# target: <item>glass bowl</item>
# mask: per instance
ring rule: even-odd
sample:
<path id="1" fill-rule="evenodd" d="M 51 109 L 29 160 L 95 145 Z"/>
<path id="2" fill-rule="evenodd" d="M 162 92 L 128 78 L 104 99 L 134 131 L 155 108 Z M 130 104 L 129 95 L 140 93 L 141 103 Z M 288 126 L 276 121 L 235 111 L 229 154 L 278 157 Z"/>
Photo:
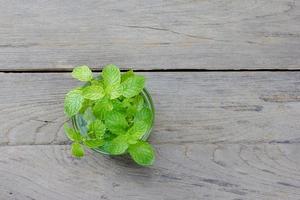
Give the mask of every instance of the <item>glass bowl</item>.
<path id="1" fill-rule="evenodd" d="M 155 110 L 153 102 L 151 97 L 148 91 L 144 88 L 142 92 L 141 93 L 143 97 L 145 102 L 152 113 L 152 120 L 151 125 L 148 129 L 140 139 L 144 141 L 147 141 L 151 133 L 152 129 L 154 125 L 155 114 Z M 82 114 L 77 114 L 71 118 L 71 122 L 74 129 L 80 133 L 82 135 L 87 135 L 87 123 Z M 108 155 L 112 155 L 111 154 L 100 147 L 98 148 L 92 148 L 92 150 L 93 150 L 100 153 Z"/>

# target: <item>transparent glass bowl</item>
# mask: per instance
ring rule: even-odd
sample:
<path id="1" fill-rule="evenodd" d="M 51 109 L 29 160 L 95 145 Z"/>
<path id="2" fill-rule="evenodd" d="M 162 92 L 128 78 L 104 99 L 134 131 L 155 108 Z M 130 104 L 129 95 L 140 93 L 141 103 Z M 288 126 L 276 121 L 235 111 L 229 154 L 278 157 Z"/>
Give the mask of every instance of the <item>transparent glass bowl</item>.
<path id="1" fill-rule="evenodd" d="M 144 88 L 142 92 L 141 93 L 143 97 L 145 102 L 152 113 L 152 120 L 151 125 L 145 133 L 140 139 L 144 141 L 146 141 L 149 137 L 151 133 L 152 129 L 154 125 L 155 114 L 155 110 L 153 102 L 151 97 L 148 91 Z M 85 119 L 83 118 L 82 114 L 78 114 L 71 118 L 71 122 L 74 129 L 78 131 L 82 135 L 87 135 L 87 123 Z M 112 155 L 108 152 L 107 152 L 100 147 L 101 148 L 93 148 L 91 149 L 97 152 L 108 155 Z"/>

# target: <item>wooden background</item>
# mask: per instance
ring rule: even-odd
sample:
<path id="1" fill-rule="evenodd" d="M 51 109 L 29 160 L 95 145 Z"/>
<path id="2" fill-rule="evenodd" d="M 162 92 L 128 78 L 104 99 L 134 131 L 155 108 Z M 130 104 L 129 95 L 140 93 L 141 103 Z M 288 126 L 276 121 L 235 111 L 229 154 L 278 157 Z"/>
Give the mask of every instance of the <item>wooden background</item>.
<path id="1" fill-rule="evenodd" d="M 158 200 L 193 200 L 197 199 L 244 200 L 252 199 L 277 200 L 300 199 L 300 1 L 296 0 L 199 0 L 105 1 L 39 0 L 0 0 L 0 196 L 0 200 L 80 199 L 113 200 L 117 199 Z M 150 140 L 157 150 L 157 161 L 152 167 L 144 168 L 136 165 L 126 157 L 108 157 L 89 151 L 82 160 L 71 158 L 69 151 L 70 147 L 62 129 L 65 118 L 63 112 L 64 94 L 79 83 L 72 79 L 69 72 L 75 65 L 88 64 L 99 72 L 102 66 L 109 63 L 115 63 L 123 69 L 133 68 L 148 78 L 147 87 L 153 96 L 156 108 L 156 124 Z"/>

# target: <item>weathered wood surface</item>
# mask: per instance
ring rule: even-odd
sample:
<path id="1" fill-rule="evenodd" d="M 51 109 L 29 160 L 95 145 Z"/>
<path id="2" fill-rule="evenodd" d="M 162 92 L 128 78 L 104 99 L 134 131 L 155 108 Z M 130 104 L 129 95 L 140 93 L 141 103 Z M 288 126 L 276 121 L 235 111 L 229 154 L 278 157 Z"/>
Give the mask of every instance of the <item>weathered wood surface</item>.
<path id="1" fill-rule="evenodd" d="M 266 200 L 300 199 L 300 72 L 144 72 L 148 79 L 148 86 L 156 106 L 156 124 L 150 139 L 157 151 L 157 160 L 154 166 L 147 168 L 138 167 L 131 160 L 124 157 L 111 158 L 89 151 L 81 161 L 70 157 L 68 142 L 61 127 L 66 119 L 63 113 L 63 99 L 66 92 L 80 83 L 72 80 L 69 73 L 28 73 L 30 71 L 69 71 L 75 65 L 86 64 L 100 69 L 99 64 L 115 63 L 123 68 L 133 67 L 140 70 L 167 69 L 251 70 L 262 69 L 300 69 L 300 9 L 298 0 L 186 1 L 164 1 L 160 0 L 146 1 L 77 1 L 65 0 L 43 1 L 0 0 L 0 71 L 26 71 L 27 73 L 0 73 L 0 199 L 16 200 L 61 199 L 104 199 L 108 200 L 125 199 L 192 200 L 196 199 L 245 200 L 261 199 Z"/>
<path id="2" fill-rule="evenodd" d="M 100 64 L 111 63 L 117 64 L 124 68 L 133 67 L 137 69 L 264 69 L 299 69 L 300 63 L 300 12 L 299 1 L 293 0 L 249 0 L 233 1 L 229 0 L 207 1 L 188 1 L 184 0 L 170 1 L 155 0 L 131 1 L 74 1 L 66 0 L 42 1 L 0 0 L 0 70 L 61 70 L 70 69 L 75 65 L 86 64 L 96 67 Z"/>
<path id="3" fill-rule="evenodd" d="M 149 168 L 137 167 L 128 160 L 123 158 L 110 158 L 91 152 L 81 160 L 71 158 L 69 152 L 69 146 L 62 145 L 26 146 L 10 147 L 12 146 L 1 147 L 0 168 L 0 199 L 14 200 L 51 199 L 51 200 L 96 199 L 114 200 L 119 199 L 129 199 L 147 200 L 151 199 L 164 200 L 194 200 L 198 199 L 213 200 L 236 199 L 251 200 L 255 199 L 266 200 L 300 199 L 300 173 L 299 168 L 300 160 L 299 153 L 300 149 L 299 144 L 266 144 L 244 145 L 239 144 L 203 145 L 188 143 L 184 144 L 173 144 L 155 145 L 157 152 L 157 160 L 155 165 Z"/>
<path id="4" fill-rule="evenodd" d="M 300 139 L 299 135 L 300 125 L 300 72 L 243 72 L 223 73 L 215 72 L 195 73 L 147 72 L 149 90 L 153 96 L 157 111 L 157 121 L 150 139 L 157 149 L 157 160 L 154 166 L 147 168 L 138 167 L 126 158 L 111 158 L 90 152 L 81 161 L 71 158 L 69 151 L 69 146 L 61 128 L 64 120 L 62 103 L 65 92 L 78 83 L 70 78 L 70 74 L 62 73 L 0 73 L 0 139 L 1 143 L 0 172 L 0 199 L 134 199 L 213 199 L 279 199 L 300 199 Z"/>
<path id="5" fill-rule="evenodd" d="M 148 78 L 147 85 L 154 99 L 156 107 L 156 124 L 152 138 L 154 143 L 187 143 L 191 142 L 202 143 L 292 143 L 300 142 L 299 132 L 300 128 L 300 72 L 239 72 L 227 73 L 209 72 L 203 73 L 187 72 L 183 73 L 169 72 L 148 72 L 143 74 Z M 65 120 L 63 112 L 63 99 L 67 91 L 81 83 L 71 78 L 70 73 L 1 73 L 0 78 L 0 144 L 5 145 L 54 144 L 64 144 L 67 140 L 64 135 L 62 126 Z"/>

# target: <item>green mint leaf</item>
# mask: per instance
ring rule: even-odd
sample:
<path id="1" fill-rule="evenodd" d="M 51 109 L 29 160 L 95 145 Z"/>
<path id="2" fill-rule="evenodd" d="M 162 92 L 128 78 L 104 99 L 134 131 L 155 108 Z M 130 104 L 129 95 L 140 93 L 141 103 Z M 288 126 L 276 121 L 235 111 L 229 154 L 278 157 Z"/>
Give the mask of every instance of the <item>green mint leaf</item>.
<path id="1" fill-rule="evenodd" d="M 106 95 L 110 97 L 110 99 L 115 99 L 121 96 L 122 94 L 122 89 L 123 89 L 121 85 L 119 84 L 115 84 L 117 85 L 111 85 L 106 87 L 105 90 Z"/>
<path id="2" fill-rule="evenodd" d="M 108 98 L 104 98 L 102 99 L 97 101 L 93 108 L 93 112 L 96 117 L 100 119 L 105 119 L 106 115 L 111 111 L 112 111 L 113 107 L 113 105 L 111 101 L 112 100 L 106 99 Z"/>
<path id="3" fill-rule="evenodd" d="M 126 141 L 126 135 L 121 135 L 119 136 L 118 136 L 111 141 L 107 142 L 105 147 L 105 151 L 106 150 L 113 155 L 119 155 L 125 153 L 126 149 L 127 151 L 128 145 Z"/>
<path id="4" fill-rule="evenodd" d="M 110 65 L 105 66 L 102 72 L 103 81 L 105 86 L 105 87 L 110 86 L 116 85 L 120 84 L 121 78 L 121 74 L 119 68 L 118 68 L 114 65 L 110 64 Z"/>
<path id="5" fill-rule="evenodd" d="M 88 139 L 90 140 L 86 140 L 82 143 L 85 143 L 83 144 L 90 148 L 96 148 L 102 146 L 104 144 L 104 140 L 96 139 Z"/>
<path id="6" fill-rule="evenodd" d="M 120 84 L 118 85 L 113 86 L 111 91 L 110 96 L 111 99 L 115 99 L 121 96 L 123 91 L 121 90 L 123 89 L 121 85 Z"/>
<path id="7" fill-rule="evenodd" d="M 109 113 L 108 113 L 105 120 L 105 124 L 108 129 L 109 130 L 113 133 L 117 135 L 123 134 L 125 133 L 128 126 L 128 124 L 124 115 L 118 112 L 114 111 Z"/>
<path id="8" fill-rule="evenodd" d="M 82 135 L 81 137 L 80 133 L 76 132 L 73 128 L 70 128 L 65 122 L 64 126 L 64 130 L 68 138 L 72 141 L 76 142 L 80 142 L 82 139 Z"/>
<path id="9" fill-rule="evenodd" d="M 105 88 L 105 92 L 108 97 L 110 97 L 110 99 L 115 99 L 121 96 L 122 94 L 122 86 L 120 85 L 121 75 L 120 70 L 114 65 L 107 65 L 103 70 L 102 75 Z"/>
<path id="10" fill-rule="evenodd" d="M 81 90 L 76 89 L 74 90 L 73 90 L 68 93 L 67 94 L 65 98 L 64 104 L 64 108 L 65 114 L 69 117 L 71 117 L 77 114 L 80 110 L 82 106 L 83 100 L 84 102 L 84 96 L 83 98 Z"/>
<path id="11" fill-rule="evenodd" d="M 123 96 L 127 97 L 125 98 L 130 98 L 139 94 L 143 89 L 145 84 L 145 80 L 143 76 L 140 76 L 136 75 L 129 78 L 122 83 L 123 91 Z"/>
<path id="12" fill-rule="evenodd" d="M 80 80 L 81 81 L 91 81 L 93 77 L 92 72 L 89 68 L 88 66 L 84 65 L 83 66 L 79 66 L 74 68 L 72 72 L 72 76 L 76 79 Z"/>
<path id="13" fill-rule="evenodd" d="M 104 134 L 106 129 L 105 125 L 101 120 L 97 119 L 95 121 L 91 122 L 88 126 L 88 131 L 90 135 L 91 133 L 97 138 L 102 138 Z"/>
<path id="14" fill-rule="evenodd" d="M 135 144 L 129 146 L 128 151 L 131 156 L 136 163 L 143 166 L 148 166 L 153 164 L 155 159 L 155 153 L 153 148 L 149 143 L 142 141 L 140 141 Z"/>
<path id="15" fill-rule="evenodd" d="M 133 104 L 136 108 L 137 111 L 139 111 L 143 109 L 144 105 L 144 99 L 142 95 L 139 95 L 135 97 L 133 103 Z"/>
<path id="16" fill-rule="evenodd" d="M 125 114 L 126 110 L 126 108 L 124 108 L 122 102 L 118 99 L 116 99 L 112 101 L 113 105 L 113 110 L 114 110 L 123 114 Z"/>
<path id="17" fill-rule="evenodd" d="M 72 155 L 79 158 L 84 156 L 84 150 L 82 146 L 81 147 L 80 143 L 75 142 L 73 143 L 72 144 L 71 149 Z"/>
<path id="18" fill-rule="evenodd" d="M 101 86 L 97 85 L 92 85 L 85 87 L 83 90 L 82 94 L 84 98 L 91 100 L 98 100 L 104 97 L 105 93 L 104 94 L 104 90 Z"/>
<path id="19" fill-rule="evenodd" d="M 135 114 L 134 121 L 135 122 L 143 121 L 150 125 L 151 125 L 152 121 L 152 113 L 150 109 L 145 107 L 146 108 L 144 108 Z"/>
<path id="20" fill-rule="evenodd" d="M 134 123 L 132 127 L 127 131 L 128 137 L 128 142 L 129 144 L 133 144 L 137 142 L 138 140 L 142 138 L 142 137 L 146 132 L 148 130 L 148 126 L 145 122 L 142 121 Z"/>
<path id="21" fill-rule="evenodd" d="M 129 78 L 133 76 L 134 76 L 134 74 L 133 70 L 130 70 L 126 72 L 121 75 L 121 82 L 123 82 Z"/>

